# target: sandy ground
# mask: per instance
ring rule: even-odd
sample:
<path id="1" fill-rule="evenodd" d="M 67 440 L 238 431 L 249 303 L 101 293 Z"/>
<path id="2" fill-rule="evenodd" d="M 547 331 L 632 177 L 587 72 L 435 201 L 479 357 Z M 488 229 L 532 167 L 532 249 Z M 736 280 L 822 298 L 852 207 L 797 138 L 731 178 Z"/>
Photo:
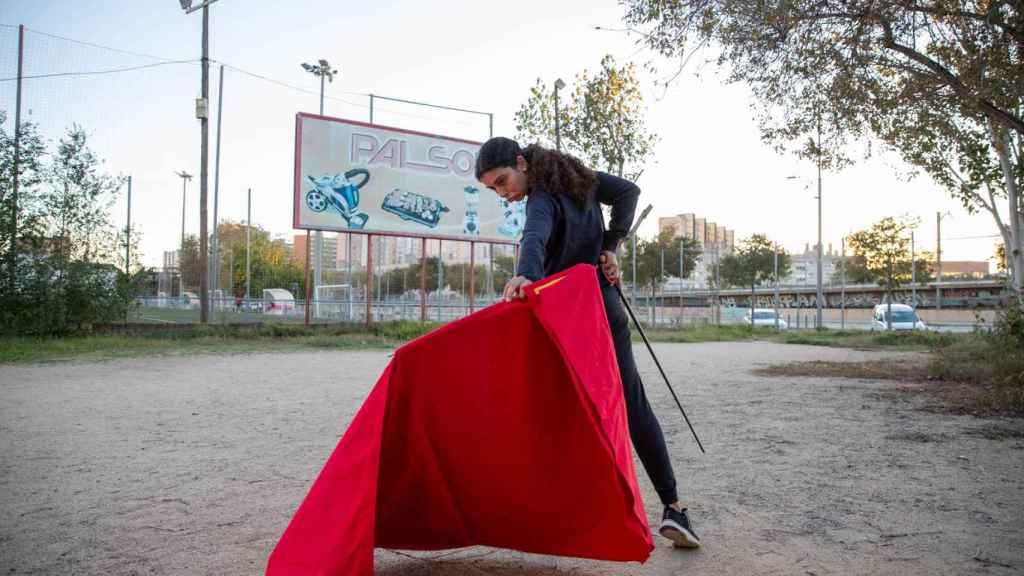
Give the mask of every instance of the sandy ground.
<path id="1" fill-rule="evenodd" d="M 637 350 L 650 398 L 659 413 L 695 525 L 706 546 L 698 551 L 673 550 L 662 538 L 646 565 L 606 563 L 479 548 L 431 554 L 377 550 L 377 573 L 390 575 L 489 574 L 522 576 L 652 574 L 1024 574 L 1024 423 L 919 411 L 925 397 L 887 394 L 897 384 L 822 378 L 771 378 L 752 375 L 752 368 L 785 361 L 877 359 L 880 353 L 756 343 L 660 344 L 657 348 L 709 453 L 701 456 L 645 351 Z M 388 359 L 387 352 L 328 352 L 175 357 L 0 367 L 0 574 L 260 574 L 268 555 L 309 486 Z M 657 499 L 646 477 L 639 478 L 650 521 L 661 519 Z"/>

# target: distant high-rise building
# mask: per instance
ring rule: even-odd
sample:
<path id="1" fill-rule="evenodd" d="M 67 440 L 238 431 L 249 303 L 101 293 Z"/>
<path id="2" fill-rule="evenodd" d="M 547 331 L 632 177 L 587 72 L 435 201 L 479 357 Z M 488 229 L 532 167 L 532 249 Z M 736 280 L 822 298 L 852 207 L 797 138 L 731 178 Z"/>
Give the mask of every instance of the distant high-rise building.
<path id="1" fill-rule="evenodd" d="M 717 231 L 718 225 L 713 222 L 707 222 L 705 226 L 704 245 L 707 247 L 717 247 L 718 250 L 721 250 L 721 246 L 717 242 Z"/>
<path id="2" fill-rule="evenodd" d="M 683 237 L 697 240 L 702 246 L 703 253 L 693 270 L 686 270 L 686 277 L 681 286 L 694 288 L 707 286 L 713 269 L 712 266 L 716 257 L 720 258 L 732 252 L 735 239 L 735 232 L 723 225 L 708 221 L 704 218 L 698 218 L 695 214 L 689 213 L 675 216 L 659 218 L 659 232 L 672 228 L 676 237 Z"/>
<path id="3" fill-rule="evenodd" d="M 695 218 L 694 223 L 694 234 L 693 238 L 697 240 L 702 246 L 705 246 L 705 238 L 706 218 Z"/>
<path id="4" fill-rule="evenodd" d="M 171 251 L 163 251 L 163 269 L 174 269 L 178 268 L 179 254 L 179 250 L 175 250 Z"/>

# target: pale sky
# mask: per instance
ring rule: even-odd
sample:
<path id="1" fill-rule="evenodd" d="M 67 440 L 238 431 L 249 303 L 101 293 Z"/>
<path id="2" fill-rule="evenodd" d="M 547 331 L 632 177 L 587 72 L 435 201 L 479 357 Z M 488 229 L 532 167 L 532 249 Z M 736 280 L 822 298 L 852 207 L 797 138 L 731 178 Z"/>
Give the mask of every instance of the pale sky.
<path id="1" fill-rule="evenodd" d="M 309 91 L 305 93 L 229 69 L 225 73 L 219 217 L 244 220 L 247 188 L 253 188 L 253 220 L 274 233 L 291 235 L 295 112 L 318 112 L 318 80 L 302 70 L 299 63 L 325 58 L 341 73 L 327 88 L 326 115 L 367 121 L 369 93 L 494 113 L 495 135 L 514 136 L 514 115 L 538 77 L 550 82 L 561 76 L 568 84 L 581 69 L 596 70 L 605 53 L 640 64 L 651 56 L 622 33 L 595 31 L 594 26 L 621 27 L 622 7 L 610 0 L 490 2 L 383 2 L 220 0 L 211 7 L 211 59 Z M 194 101 L 200 90 L 199 64 L 163 64 L 149 55 L 170 60 L 194 60 L 200 57 L 201 13 L 185 16 L 176 0 L 0 0 L 0 105 L 13 122 L 17 66 L 17 24 L 27 26 L 25 75 L 96 71 L 161 64 L 122 73 L 27 79 L 23 89 L 23 118 L 40 123 L 45 137 L 55 142 L 72 122 L 86 127 L 109 172 L 133 175 L 133 228 L 143 232 L 144 264 L 160 265 L 162 252 L 177 247 L 181 225 L 181 181 L 173 172 L 185 170 L 197 176 L 188 187 L 186 230 L 197 233 L 200 124 L 194 117 Z M 654 235 L 657 217 L 692 212 L 735 230 L 737 239 L 762 232 L 796 253 L 814 242 L 817 230 L 813 164 L 775 153 L 761 142 L 745 86 L 724 84 L 712 64 L 700 69 L 697 57 L 667 92 L 654 86 L 654 77 L 642 75 L 650 126 L 661 139 L 640 181 L 642 205 L 654 203 L 654 211 L 639 233 Z M 842 236 L 887 216 L 914 215 L 923 220 L 916 235 L 920 249 L 935 251 L 936 212 L 949 212 L 942 225 L 944 260 L 989 259 L 997 238 L 964 239 L 998 233 L 989 214 L 971 216 L 926 176 L 907 182 L 896 175 L 908 169 L 894 155 L 873 160 L 823 177 L 824 244 L 838 247 Z M 392 103 L 377 103 L 374 120 L 381 124 L 479 140 L 487 138 L 487 118 Z M 212 226 L 218 68 L 211 65 L 210 214 Z M 122 227 L 126 206 L 122 198 L 112 214 Z M 50 35 L 145 55 L 134 55 L 76 43 Z"/>

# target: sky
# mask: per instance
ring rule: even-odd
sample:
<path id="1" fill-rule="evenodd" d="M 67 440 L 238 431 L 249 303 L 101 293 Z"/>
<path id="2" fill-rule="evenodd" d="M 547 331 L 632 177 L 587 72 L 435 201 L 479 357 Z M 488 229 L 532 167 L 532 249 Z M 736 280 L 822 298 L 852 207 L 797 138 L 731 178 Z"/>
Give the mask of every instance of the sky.
<path id="1" fill-rule="evenodd" d="M 570 81 L 581 70 L 596 70 L 604 54 L 640 64 L 653 58 L 661 67 L 657 74 L 640 73 L 649 126 L 661 138 L 640 180 L 641 203 L 655 205 L 651 216 L 640 229 L 640 236 L 653 236 L 658 217 L 692 212 L 735 230 L 737 239 L 761 232 L 795 253 L 814 243 L 817 234 L 816 169 L 811 163 L 777 153 L 762 143 L 752 111 L 753 100 L 746 86 L 724 83 L 723 72 L 695 57 L 667 91 L 654 84 L 674 72 L 675 63 L 657 58 L 624 33 L 595 30 L 622 27 L 623 8 L 612 0 L 521 1 L 513 4 L 461 1 L 438 3 L 406 1 L 392 2 L 220 0 L 210 7 L 211 97 L 209 207 L 212 223 L 217 129 L 218 65 L 225 63 L 218 206 L 220 219 L 245 220 L 247 191 L 252 189 L 253 221 L 277 235 L 291 235 L 295 113 L 319 111 L 319 81 L 299 66 L 324 57 L 341 73 L 326 89 L 325 115 L 368 121 L 369 93 L 493 113 L 495 135 L 515 136 L 514 117 L 536 79 Z M 43 135 L 53 144 L 75 123 L 85 128 L 108 173 L 133 176 L 132 229 L 142 231 L 143 264 L 160 266 L 163 251 L 176 249 L 181 234 L 182 181 L 175 173 L 183 170 L 196 175 L 186 190 L 185 232 L 198 233 L 199 122 L 195 118 L 195 99 L 200 93 L 201 13 L 185 15 L 176 0 L 115 1 L 0 0 L 0 108 L 13 118 L 19 23 L 26 26 L 25 76 L 137 68 L 123 72 L 26 79 L 23 84 L 23 119 L 38 123 Z M 908 181 L 900 175 L 909 170 L 894 153 L 878 155 L 841 172 L 823 173 L 823 243 L 838 250 L 841 237 L 890 215 L 920 218 L 916 236 L 919 250 L 936 250 L 936 213 L 942 213 L 943 260 L 984 260 L 993 255 L 997 231 L 991 215 L 972 215 L 925 175 Z M 377 101 L 373 119 L 380 124 L 482 141 L 488 137 L 487 117 Z M 121 197 L 111 214 L 122 227 L 127 205 Z M 701 55 L 707 60 L 717 56 L 713 48 Z"/>

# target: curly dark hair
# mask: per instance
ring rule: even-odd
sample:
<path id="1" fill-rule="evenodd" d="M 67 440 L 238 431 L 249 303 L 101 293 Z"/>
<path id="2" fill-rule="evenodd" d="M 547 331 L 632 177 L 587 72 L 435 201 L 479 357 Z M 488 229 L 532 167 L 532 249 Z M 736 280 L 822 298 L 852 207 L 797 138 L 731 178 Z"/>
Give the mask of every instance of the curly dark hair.
<path id="1" fill-rule="evenodd" d="M 502 137 L 495 137 L 484 143 L 477 156 L 476 173 L 478 181 L 484 173 L 492 169 L 502 167 L 515 167 L 517 156 L 522 155 L 530 168 L 526 171 L 529 188 L 540 187 L 553 194 L 562 194 L 570 197 L 577 206 L 584 209 L 589 206 L 598 183 L 596 174 L 581 161 L 572 155 L 549 149 L 537 144 L 532 144 L 523 149 L 513 140 Z"/>

